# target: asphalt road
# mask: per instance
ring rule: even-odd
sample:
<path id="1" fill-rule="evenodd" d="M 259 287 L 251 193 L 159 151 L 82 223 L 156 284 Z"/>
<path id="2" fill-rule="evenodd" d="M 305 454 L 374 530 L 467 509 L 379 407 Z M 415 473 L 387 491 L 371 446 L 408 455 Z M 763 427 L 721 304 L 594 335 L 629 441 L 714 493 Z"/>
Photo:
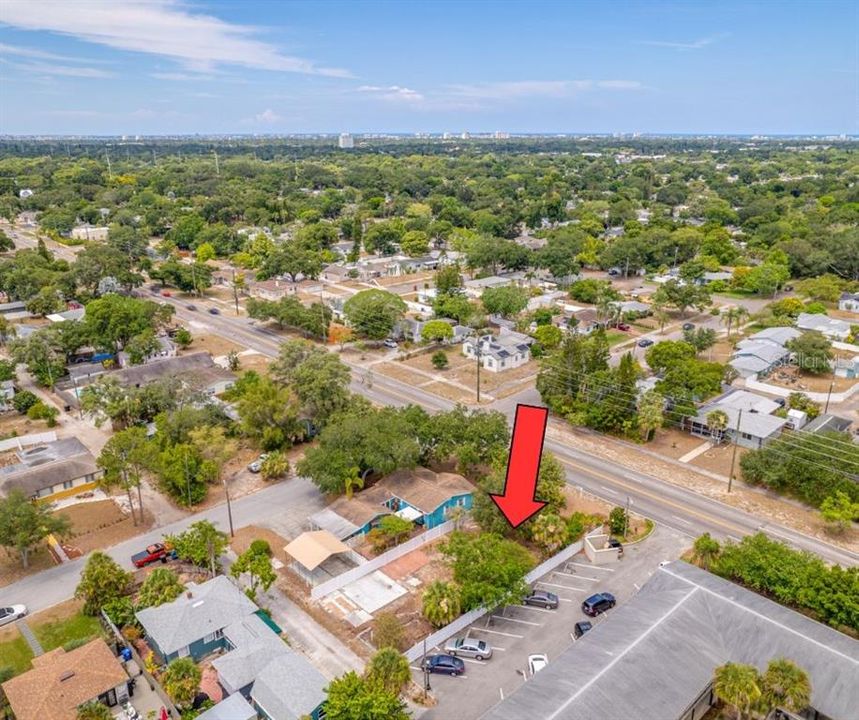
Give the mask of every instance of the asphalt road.
<path id="1" fill-rule="evenodd" d="M 816 553 L 829 562 L 850 566 L 859 564 L 859 555 L 773 522 L 769 522 L 719 501 L 583 452 L 570 445 L 547 438 L 545 448 L 555 453 L 567 468 L 568 482 L 612 503 L 624 505 L 630 499 L 633 510 L 693 538 L 706 531 L 716 537 L 737 539 L 761 531 L 778 540 L 785 541 L 798 548 Z M 228 314 L 212 315 L 202 310 L 188 311 L 187 302 L 174 298 L 167 298 L 177 309 L 177 316 L 181 321 L 205 324 L 208 330 L 270 356 L 276 356 L 282 337 L 273 331 Z M 344 358 L 353 370 L 352 389 L 378 403 L 398 406 L 414 403 L 431 411 L 450 410 L 455 403 L 379 373 L 373 373 L 371 381 L 364 380 L 368 367 Z M 516 403 L 540 404 L 539 394 L 533 388 L 485 407 L 503 412 L 512 424 Z M 550 420 L 561 428 L 562 422 Z"/>

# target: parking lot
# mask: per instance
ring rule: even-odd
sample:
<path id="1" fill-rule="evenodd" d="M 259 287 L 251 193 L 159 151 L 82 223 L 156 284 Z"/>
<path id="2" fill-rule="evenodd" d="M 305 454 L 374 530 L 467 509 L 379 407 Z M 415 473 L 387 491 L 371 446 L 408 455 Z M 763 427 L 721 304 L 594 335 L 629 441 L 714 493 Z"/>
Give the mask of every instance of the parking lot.
<path id="1" fill-rule="evenodd" d="M 485 662 L 463 657 L 466 672 L 458 677 L 430 674 L 431 692 L 439 703 L 419 716 L 428 720 L 474 720 L 529 679 L 528 655 L 545 654 L 550 663 L 574 642 L 572 633 L 576 621 L 589 620 L 595 624 L 611 620 L 612 610 L 595 618 L 588 618 L 581 610 L 582 601 L 596 592 L 609 592 L 616 596 L 618 606 L 632 597 L 663 560 L 676 560 L 691 543 L 691 538 L 659 526 L 647 540 L 625 548 L 623 559 L 606 566 L 592 566 L 583 552 L 542 578 L 534 587 L 556 593 L 560 602 L 557 610 L 523 606 L 510 606 L 481 619 L 467 630 L 468 636 L 486 641 L 493 646 L 493 657 Z M 423 676 L 418 663 L 413 663 L 414 680 L 422 684 Z M 427 649 L 428 655 L 442 652 L 439 648 Z"/>

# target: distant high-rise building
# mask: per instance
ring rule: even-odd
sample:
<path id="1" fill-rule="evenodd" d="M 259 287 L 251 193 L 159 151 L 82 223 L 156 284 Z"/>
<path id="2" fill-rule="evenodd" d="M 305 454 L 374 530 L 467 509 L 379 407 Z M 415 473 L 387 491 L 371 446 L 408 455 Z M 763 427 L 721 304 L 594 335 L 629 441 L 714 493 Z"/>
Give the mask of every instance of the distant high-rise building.
<path id="1" fill-rule="evenodd" d="M 448 140 L 452 138 L 452 134 L 449 132 L 444 132 L 441 139 Z"/>
<path id="2" fill-rule="evenodd" d="M 350 149 L 354 148 L 354 140 L 353 136 L 349 133 L 341 133 L 339 137 L 338 144 L 339 148 L 344 149 Z"/>
<path id="3" fill-rule="evenodd" d="M 461 139 L 466 140 L 470 138 L 470 133 L 467 131 L 463 131 L 461 134 Z"/>
<path id="4" fill-rule="evenodd" d="M 507 132 L 499 131 L 495 131 L 493 134 L 493 138 L 498 140 L 509 139 L 511 135 Z"/>

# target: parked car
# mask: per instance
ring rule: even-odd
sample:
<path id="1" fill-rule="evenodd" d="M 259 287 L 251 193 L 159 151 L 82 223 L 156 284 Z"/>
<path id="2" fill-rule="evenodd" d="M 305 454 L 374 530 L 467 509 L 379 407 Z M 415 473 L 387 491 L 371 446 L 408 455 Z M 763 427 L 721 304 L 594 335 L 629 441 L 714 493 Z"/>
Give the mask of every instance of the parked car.
<path id="1" fill-rule="evenodd" d="M 197 307 L 193 304 L 190 304 L 186 305 L 186 308 L 191 311 L 196 311 L 197 309 Z"/>
<path id="2" fill-rule="evenodd" d="M 582 604 L 582 610 L 587 616 L 595 617 L 604 612 L 614 607 L 616 603 L 615 597 L 609 593 L 605 592 L 593 595 L 585 600 Z"/>
<path id="3" fill-rule="evenodd" d="M 459 658 L 444 654 L 445 655 L 433 655 L 427 657 L 423 666 L 428 672 L 433 673 L 445 674 L 453 676 L 457 676 L 465 673 L 465 666 L 464 661 Z"/>
<path id="4" fill-rule="evenodd" d="M 685 331 L 689 331 L 694 330 L 695 326 L 693 323 L 689 322 L 682 324 L 682 329 Z"/>
<path id="5" fill-rule="evenodd" d="M 631 328 L 629 324 L 620 322 L 615 326 L 618 330 L 626 332 L 630 330 Z"/>
<path id="6" fill-rule="evenodd" d="M 622 543 L 618 540 L 614 538 L 610 538 L 607 542 L 607 547 L 612 548 L 618 549 L 618 554 L 619 556 L 623 554 L 623 548 Z"/>
<path id="7" fill-rule="evenodd" d="M 638 341 L 637 345 L 640 347 L 648 347 L 654 344 L 654 341 L 648 338 L 642 338 Z"/>
<path id="8" fill-rule="evenodd" d="M 260 473 L 263 462 L 267 459 L 268 455 L 264 453 L 259 456 L 255 461 L 251 462 L 248 466 L 248 470 L 252 473 Z"/>
<path id="9" fill-rule="evenodd" d="M 540 590 L 533 590 L 530 594 L 523 599 L 523 604 L 527 605 L 536 606 L 549 609 L 557 609 L 559 605 L 559 599 L 557 595 L 551 592 Z"/>
<path id="10" fill-rule="evenodd" d="M 621 274 L 619 269 L 617 268 L 610 268 L 607 272 L 608 275 L 613 276 L 617 276 Z"/>
<path id="11" fill-rule="evenodd" d="M 532 676 L 544 668 L 548 665 L 548 657 L 544 654 L 533 654 L 528 656 L 528 665 Z"/>
<path id="12" fill-rule="evenodd" d="M 398 345 L 397 343 L 394 339 L 390 338 L 388 338 L 384 340 L 383 345 L 388 348 L 395 349 L 399 346 Z"/>
<path id="13" fill-rule="evenodd" d="M 473 658 L 477 660 L 488 659 L 492 657 L 492 649 L 490 645 L 484 641 L 473 638 L 465 637 L 460 638 L 452 638 L 444 647 L 445 652 L 452 656 L 460 656 Z"/>
<path id="14" fill-rule="evenodd" d="M 131 560 L 135 567 L 142 568 L 154 562 L 159 562 L 166 563 L 168 560 L 177 558 L 176 550 L 171 547 L 162 543 L 155 543 L 148 546 L 145 550 L 133 555 Z"/>
<path id="15" fill-rule="evenodd" d="M 4 607 L 0 607 L 0 626 L 2 626 L 13 622 L 27 615 L 28 611 L 26 606 L 21 604 Z"/>
<path id="16" fill-rule="evenodd" d="M 213 315 L 219 315 L 221 311 L 217 308 L 208 308 L 208 312 Z"/>
<path id="17" fill-rule="evenodd" d="M 575 622 L 573 635 L 577 639 L 583 636 L 587 632 L 592 629 L 592 623 L 589 621 L 581 621 L 576 623 Z"/>
<path id="18" fill-rule="evenodd" d="M 172 293 L 169 291 L 165 291 L 167 290 L 163 291 L 162 290 L 161 295 L 164 297 L 171 297 Z"/>

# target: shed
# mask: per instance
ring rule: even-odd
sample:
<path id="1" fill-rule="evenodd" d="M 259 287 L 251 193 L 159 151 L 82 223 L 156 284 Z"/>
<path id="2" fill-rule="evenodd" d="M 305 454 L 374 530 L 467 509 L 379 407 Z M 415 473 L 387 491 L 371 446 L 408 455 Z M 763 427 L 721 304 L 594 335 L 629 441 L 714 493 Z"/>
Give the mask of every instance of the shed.
<path id="1" fill-rule="evenodd" d="M 332 556 L 341 553 L 350 552 L 350 548 L 331 533 L 326 530 L 304 532 L 284 548 L 285 552 L 293 558 L 308 571 L 312 571 Z"/>

